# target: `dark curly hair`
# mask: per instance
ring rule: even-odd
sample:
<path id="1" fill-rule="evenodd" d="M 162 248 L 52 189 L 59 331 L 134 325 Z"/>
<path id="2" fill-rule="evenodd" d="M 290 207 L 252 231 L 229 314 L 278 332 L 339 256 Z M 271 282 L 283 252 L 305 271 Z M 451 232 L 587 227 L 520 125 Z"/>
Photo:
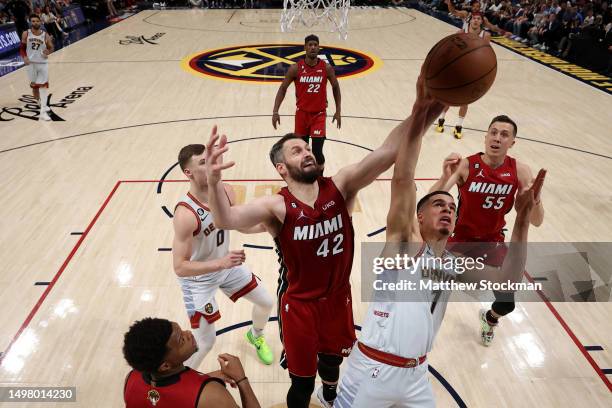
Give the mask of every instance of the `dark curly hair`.
<path id="1" fill-rule="evenodd" d="M 167 343 L 171 335 L 173 329 L 172 324 L 169 320 L 157 318 L 146 318 L 135 322 L 124 336 L 123 354 L 128 364 L 137 371 L 148 373 L 153 373 L 157 372 L 158 368 L 162 363 L 167 351 Z"/>

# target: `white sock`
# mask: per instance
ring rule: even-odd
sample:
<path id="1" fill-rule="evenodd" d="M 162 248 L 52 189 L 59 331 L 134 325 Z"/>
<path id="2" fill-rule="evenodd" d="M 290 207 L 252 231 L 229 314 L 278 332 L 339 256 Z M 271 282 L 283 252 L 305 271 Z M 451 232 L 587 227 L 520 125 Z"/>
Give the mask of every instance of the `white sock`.
<path id="1" fill-rule="evenodd" d="M 461 126 L 463 125 L 464 117 L 458 117 L 458 120 L 456 126 Z"/>
<path id="2" fill-rule="evenodd" d="M 252 329 L 252 333 L 257 337 L 263 334 L 263 331 L 267 323 L 274 305 L 274 301 L 264 287 L 260 283 L 258 286 L 246 295 L 243 297 L 253 303 L 252 316 L 253 325 Z"/>
<path id="3" fill-rule="evenodd" d="M 41 112 L 44 112 L 46 107 L 47 107 L 48 93 L 48 88 L 44 87 L 41 87 L 40 89 L 39 87 Z"/>
<path id="4" fill-rule="evenodd" d="M 263 335 L 263 329 L 258 329 L 253 326 L 252 326 L 250 330 L 254 338 L 257 338 Z"/>
<path id="5" fill-rule="evenodd" d="M 216 333 L 214 324 L 209 324 L 204 317 L 200 317 L 200 327 L 192 330 L 198 346 L 198 350 L 185 362 L 185 365 L 198 371 L 198 368 L 208 353 L 212 348 L 216 339 Z"/>

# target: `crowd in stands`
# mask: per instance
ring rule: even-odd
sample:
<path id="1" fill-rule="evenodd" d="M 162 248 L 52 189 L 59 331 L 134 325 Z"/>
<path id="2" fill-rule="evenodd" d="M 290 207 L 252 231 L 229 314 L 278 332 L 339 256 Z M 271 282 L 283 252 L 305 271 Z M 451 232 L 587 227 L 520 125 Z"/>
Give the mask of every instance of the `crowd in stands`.
<path id="1" fill-rule="evenodd" d="M 609 0 L 573 0 L 569 1 L 549 0 L 485 0 L 480 2 L 481 11 L 488 20 L 500 29 L 500 33 L 517 41 L 566 60 L 575 62 L 606 74 L 611 73 L 612 63 L 612 8 L 609 4 Z M 450 9 L 445 0 L 425 0 L 421 4 L 432 10 L 446 12 Z M 474 0 L 454 4 L 457 10 L 471 10 Z"/>

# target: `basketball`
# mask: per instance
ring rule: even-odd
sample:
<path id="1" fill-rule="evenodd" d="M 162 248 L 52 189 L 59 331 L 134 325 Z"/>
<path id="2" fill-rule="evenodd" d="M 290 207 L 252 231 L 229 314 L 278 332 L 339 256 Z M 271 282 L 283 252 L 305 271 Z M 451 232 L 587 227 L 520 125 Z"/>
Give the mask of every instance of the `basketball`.
<path id="1" fill-rule="evenodd" d="M 448 105 L 457 106 L 471 104 L 483 96 L 489 89 L 495 80 L 497 68 L 496 56 L 491 46 L 484 40 L 473 34 L 457 33 L 446 37 L 439 41 L 429 52 L 424 63 L 425 85 L 430 95 L 436 99 Z"/>

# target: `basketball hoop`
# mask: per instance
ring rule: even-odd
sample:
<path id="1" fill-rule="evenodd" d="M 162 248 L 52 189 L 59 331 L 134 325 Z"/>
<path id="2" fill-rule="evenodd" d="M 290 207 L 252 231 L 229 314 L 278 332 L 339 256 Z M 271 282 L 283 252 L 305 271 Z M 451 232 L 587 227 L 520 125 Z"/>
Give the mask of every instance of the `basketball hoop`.
<path id="1" fill-rule="evenodd" d="M 284 32 L 294 31 L 297 24 L 301 22 L 305 27 L 311 28 L 319 24 L 327 25 L 331 32 L 337 32 L 341 38 L 346 39 L 348 34 L 348 16 L 350 5 L 350 0 L 284 0 L 284 8 L 281 14 L 281 30 Z"/>

